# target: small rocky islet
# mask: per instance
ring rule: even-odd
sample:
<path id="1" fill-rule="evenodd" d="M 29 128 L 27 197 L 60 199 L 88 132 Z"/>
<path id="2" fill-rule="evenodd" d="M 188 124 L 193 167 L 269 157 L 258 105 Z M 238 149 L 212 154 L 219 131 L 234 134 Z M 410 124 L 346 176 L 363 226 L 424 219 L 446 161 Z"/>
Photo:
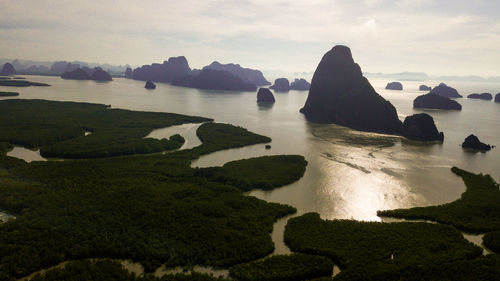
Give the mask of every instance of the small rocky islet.
<path id="1" fill-rule="evenodd" d="M 287 78 L 279 78 L 277 79 L 276 79 L 273 85 L 268 88 L 275 90 L 273 91 L 277 92 L 288 92 L 290 89 L 290 84 Z"/>
<path id="2" fill-rule="evenodd" d="M 491 100 L 493 99 L 493 96 L 489 93 L 485 93 L 477 94 L 479 93 L 474 93 L 469 95 L 468 94 L 467 98 L 474 99 Z"/>
<path id="3" fill-rule="evenodd" d="M 473 134 L 472 134 L 465 138 L 465 139 L 462 145 L 463 148 L 468 149 L 483 151 L 487 151 L 491 150 L 492 146 L 488 144 L 486 144 L 480 141 L 478 137 Z"/>
<path id="4" fill-rule="evenodd" d="M 268 88 L 259 88 L 257 95 L 257 102 L 260 103 L 274 103 L 275 101 L 274 95 L 272 93 Z"/>
<path id="5" fill-rule="evenodd" d="M 406 117 L 403 123 L 403 131 L 402 135 L 409 139 L 421 141 L 437 141 L 444 142 L 444 133 L 438 131 L 435 125 L 433 118 L 429 115 L 425 113 L 421 113 Z"/>
<path id="6" fill-rule="evenodd" d="M 414 108 L 427 108 L 432 109 L 453 110 L 461 110 L 463 106 L 456 101 L 446 97 L 431 93 L 419 96 L 413 101 Z"/>
<path id="7" fill-rule="evenodd" d="M 386 85 L 385 89 L 392 90 L 403 90 L 403 85 L 399 82 L 391 82 Z"/>

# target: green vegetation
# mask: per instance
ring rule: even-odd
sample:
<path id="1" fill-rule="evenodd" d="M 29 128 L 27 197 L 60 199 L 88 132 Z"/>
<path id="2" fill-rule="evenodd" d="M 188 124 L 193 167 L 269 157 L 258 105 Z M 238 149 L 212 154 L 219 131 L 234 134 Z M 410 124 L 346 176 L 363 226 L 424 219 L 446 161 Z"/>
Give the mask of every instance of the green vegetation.
<path id="1" fill-rule="evenodd" d="M 331 260 L 327 258 L 319 256 L 294 253 L 289 255 L 278 255 L 244 264 L 237 265 L 230 268 L 230 275 L 237 280 L 244 281 L 299 281 L 324 276 L 331 276 L 333 271 L 333 264 Z"/>
<path id="2" fill-rule="evenodd" d="M 42 275 L 40 274 L 35 275 L 31 281 L 80 281 L 84 280 L 103 281 L 214 281 L 218 280 L 223 281 L 224 279 L 216 278 L 210 275 L 193 272 L 189 274 L 184 274 L 166 275 L 160 278 L 149 275 L 139 277 L 134 274 L 127 271 L 117 262 L 104 259 L 106 260 L 90 261 L 86 260 L 82 261 L 74 261 L 70 262 L 62 268 L 51 269 Z"/>
<path id="3" fill-rule="evenodd" d="M 0 86 L 20 87 L 37 86 L 50 86 L 50 85 L 43 83 L 34 82 L 23 80 L 16 80 L 4 79 L 0 79 Z"/>
<path id="4" fill-rule="evenodd" d="M 250 132 L 242 127 L 236 127 L 228 124 L 212 123 L 203 123 L 198 129 L 196 133 L 203 144 L 203 146 L 199 146 L 192 149 L 188 152 L 193 158 L 198 158 L 199 156 L 208 154 L 214 151 L 222 150 L 232 148 L 236 148 L 255 144 L 272 142 L 270 138 Z"/>
<path id="5" fill-rule="evenodd" d="M 461 230 L 472 232 L 484 232 L 500 230 L 500 192 L 498 183 L 489 175 L 475 174 L 453 167 L 452 171 L 463 179 L 467 188 L 459 199 L 450 203 L 437 206 L 421 207 L 406 209 L 387 210 L 378 212 L 378 216 L 384 216 L 411 219 L 422 219 L 431 220 L 446 224 L 450 224 Z"/>
<path id="6" fill-rule="evenodd" d="M 30 148 L 40 147 L 40 154 L 45 157 L 72 158 L 93 158 L 158 152 L 179 148 L 185 141 L 179 136 L 174 136 L 168 140 L 162 139 L 145 138 L 153 129 L 186 123 L 198 123 L 212 120 L 211 119 L 166 113 L 140 112 L 118 109 L 110 109 L 105 105 L 85 103 L 47 101 L 43 100 L 17 100 L 0 100 L 0 128 L 1 133 L 0 140 Z M 85 131 L 90 131 L 93 133 L 85 137 Z"/>
<path id="7" fill-rule="evenodd" d="M 495 231 L 493 232 L 489 232 L 484 235 L 483 240 L 483 245 L 492 251 L 496 253 L 500 253 L 500 231 Z"/>
<path id="8" fill-rule="evenodd" d="M 389 223 L 363 222 L 348 220 L 335 220 L 331 221 L 323 220 L 315 213 L 309 213 L 302 216 L 290 219 L 287 224 L 285 231 L 285 241 L 293 251 L 311 254 L 322 255 L 330 258 L 344 270 L 335 278 L 341 280 L 408 280 L 404 277 L 421 276 L 431 277 L 444 267 L 455 269 L 455 264 L 465 264 L 482 255 L 482 249 L 465 240 L 460 232 L 450 226 L 444 225 L 424 223 Z M 421 279 L 416 278 L 415 280 L 435 280 L 425 278 Z M 498 268 L 489 268 L 500 273 Z M 498 260 L 495 256 L 495 264 L 499 265 Z"/>
<path id="9" fill-rule="evenodd" d="M 173 153 L 66 161 L 27 162 L 6 156 L 0 156 L 0 208 L 15 215 L 16 219 L 0 226 L 0 280 L 18 278 L 67 260 L 103 257 L 135 260 L 141 263 L 148 273 L 162 264 L 170 266 L 186 266 L 197 265 L 230 266 L 264 257 L 275 249 L 270 236 L 274 222 L 279 218 L 295 212 L 293 207 L 264 201 L 253 197 L 244 196 L 239 188 L 229 183 L 222 183 L 199 174 L 189 166 L 192 158 L 226 148 L 237 147 L 269 140 L 269 139 L 230 125 L 209 123 L 201 125 L 198 134 L 204 142 L 198 148 Z M 79 131 L 87 125 L 78 119 L 60 121 L 48 111 L 55 111 L 69 118 L 65 111 L 69 109 L 56 102 L 14 100 L 11 105 L 20 109 L 19 120 L 25 120 L 25 134 L 18 139 L 34 142 L 47 143 L 57 138 L 57 126 L 62 131 Z M 155 126 L 163 127 L 167 123 L 194 117 L 164 114 L 159 115 L 172 118 L 158 118 L 158 113 L 141 113 L 107 109 L 100 105 L 67 103 L 74 115 L 89 117 L 106 124 L 128 124 L 128 127 Z M 32 122 L 48 126 L 32 126 L 27 118 L 30 108 L 41 114 Z M 5 128 L 8 135 L 15 131 L 7 125 L 10 120 L 0 115 L 0 127 Z M 303 172 L 304 167 L 289 170 L 291 178 L 299 178 Z M 97 109 L 99 118 L 86 112 Z M 0 101 L 0 108 L 11 110 Z M 264 159 L 263 162 L 273 163 L 273 159 Z M 279 168 L 276 164 L 273 169 L 279 174 Z M 22 127 L 23 122 L 12 121 Z"/>
<path id="10" fill-rule="evenodd" d="M 280 155 L 278 156 L 266 156 L 241 160 L 226 163 L 223 167 L 218 167 L 200 168 L 195 171 L 195 175 L 200 175 L 208 178 L 213 181 L 236 186 L 243 191 L 248 191 L 254 189 L 261 189 L 268 190 L 295 182 L 303 176 L 307 162 L 302 156 L 294 155 Z"/>
<path id="11" fill-rule="evenodd" d="M 19 94 L 20 93 L 14 92 L 8 92 L 0 91 L 0 97 L 5 97 L 18 96 Z"/>
<path id="12" fill-rule="evenodd" d="M 15 147 L 11 144 L 6 142 L 0 142 L 0 155 L 3 154 L 5 154 L 13 149 Z"/>

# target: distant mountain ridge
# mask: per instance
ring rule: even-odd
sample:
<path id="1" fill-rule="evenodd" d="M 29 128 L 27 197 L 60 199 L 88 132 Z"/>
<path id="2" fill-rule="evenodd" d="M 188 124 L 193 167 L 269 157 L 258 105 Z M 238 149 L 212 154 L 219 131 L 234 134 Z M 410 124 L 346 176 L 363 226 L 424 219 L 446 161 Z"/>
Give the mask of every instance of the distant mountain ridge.
<path id="1" fill-rule="evenodd" d="M 99 67 L 105 70 L 114 76 L 124 75 L 123 74 L 128 65 L 123 66 L 121 65 L 102 64 L 96 63 L 90 63 L 79 61 L 36 61 L 32 60 L 10 59 L 0 59 L 0 64 L 2 65 L 8 62 L 12 64 L 16 70 L 16 74 L 27 75 L 42 75 L 59 76 L 66 72 L 75 70 L 79 68 L 83 68 L 85 67 L 93 69 L 94 68 Z"/>

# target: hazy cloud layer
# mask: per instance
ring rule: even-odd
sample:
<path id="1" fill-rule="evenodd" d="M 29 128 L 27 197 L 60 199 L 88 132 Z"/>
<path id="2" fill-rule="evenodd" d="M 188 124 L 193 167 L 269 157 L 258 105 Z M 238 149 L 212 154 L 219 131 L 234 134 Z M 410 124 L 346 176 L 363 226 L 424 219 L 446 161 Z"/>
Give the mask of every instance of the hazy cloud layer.
<path id="1" fill-rule="evenodd" d="M 1 57 L 47 60 L 63 59 L 138 65 L 164 60 L 171 56 L 186 55 L 192 67 L 200 67 L 216 60 L 223 62 L 237 62 L 245 66 L 267 69 L 280 69 L 292 72 L 314 70 L 322 55 L 335 44 L 346 44 L 352 48 L 355 57 L 364 71 L 375 72 L 423 71 L 433 74 L 471 74 L 499 76 L 500 59 L 500 30 L 500 1 L 372 0 L 298 0 L 294 1 L 246 0 L 194 0 L 172 1 L 133 0 L 112 1 L 0 0 L 0 49 Z"/>

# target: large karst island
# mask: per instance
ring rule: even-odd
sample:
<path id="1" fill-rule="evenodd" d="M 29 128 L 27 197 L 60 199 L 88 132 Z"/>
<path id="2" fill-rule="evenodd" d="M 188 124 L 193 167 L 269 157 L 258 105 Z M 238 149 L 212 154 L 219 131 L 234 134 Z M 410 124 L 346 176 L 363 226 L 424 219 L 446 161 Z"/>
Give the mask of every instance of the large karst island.
<path id="1" fill-rule="evenodd" d="M 350 48 L 338 44 L 325 54 L 321 60 L 314 74 L 306 103 L 300 112 L 304 114 L 309 121 L 321 123 L 333 123 L 354 129 L 364 131 L 401 135 L 407 138 L 420 141 L 443 141 L 444 134 L 438 132 L 433 120 L 428 114 L 408 116 L 403 124 L 399 119 L 395 107 L 376 92 L 369 82 L 362 74 L 360 66 L 354 62 Z"/>
<path id="2" fill-rule="evenodd" d="M 304 106 L 300 111 L 305 115 L 308 120 L 321 123 L 334 123 L 359 130 L 395 134 L 401 134 L 402 124 L 397 115 L 395 107 L 376 92 L 367 80 L 362 74 L 360 66 L 354 62 L 350 48 L 338 44 L 325 54 L 321 60 L 313 76 L 308 97 Z"/>

